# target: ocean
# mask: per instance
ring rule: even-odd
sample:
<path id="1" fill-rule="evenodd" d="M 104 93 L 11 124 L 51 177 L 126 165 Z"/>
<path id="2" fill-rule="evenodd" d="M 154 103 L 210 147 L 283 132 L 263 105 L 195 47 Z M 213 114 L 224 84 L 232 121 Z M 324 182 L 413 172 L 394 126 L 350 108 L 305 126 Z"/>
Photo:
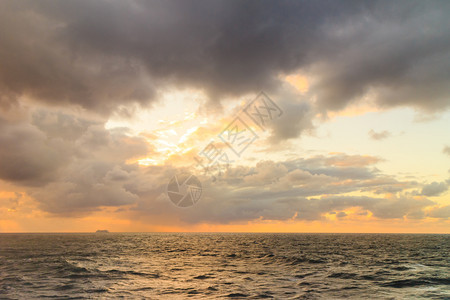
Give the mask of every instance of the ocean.
<path id="1" fill-rule="evenodd" d="M 450 299 L 450 235 L 414 234 L 314 234 L 248 233 L 85 233 L 79 234 L 0 234 L 0 299 L 30 299 L 43 298 L 66 299 L 213 299 L 217 298 L 260 299 Z"/>

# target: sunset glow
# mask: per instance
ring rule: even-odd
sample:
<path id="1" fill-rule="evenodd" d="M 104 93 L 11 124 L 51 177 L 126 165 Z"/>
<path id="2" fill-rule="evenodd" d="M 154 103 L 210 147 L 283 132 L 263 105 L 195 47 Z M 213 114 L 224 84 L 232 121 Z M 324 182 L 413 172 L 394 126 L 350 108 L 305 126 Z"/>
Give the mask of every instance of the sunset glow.
<path id="1" fill-rule="evenodd" d="M 98 8 L 71 9 L 85 4 L 10 4 L 7 0 L 0 15 L 2 27 L 0 62 L 0 232 L 90 232 L 102 227 L 117 232 L 139 231 L 336 232 L 415 232 L 448 233 L 450 226 L 450 92 L 448 88 L 448 48 L 443 49 L 449 28 L 445 11 L 421 5 L 426 14 L 406 9 L 404 21 L 392 16 L 396 10 L 387 5 L 376 9 L 333 7 L 345 18 L 339 18 L 312 4 L 306 5 L 313 18 L 303 16 L 302 9 L 281 7 L 271 18 L 260 10 L 250 13 L 244 4 L 210 8 L 226 11 L 230 18 L 210 19 L 193 9 L 163 4 L 140 10 L 141 5 L 113 4 L 97 18 L 87 13 Z M 201 183 L 201 199 L 191 207 L 179 208 L 168 197 L 168 182 L 180 173 L 194 174 Z M 224 170 L 210 162 L 219 158 L 229 160 Z M 235 18 L 240 21 L 229 24 Z"/>

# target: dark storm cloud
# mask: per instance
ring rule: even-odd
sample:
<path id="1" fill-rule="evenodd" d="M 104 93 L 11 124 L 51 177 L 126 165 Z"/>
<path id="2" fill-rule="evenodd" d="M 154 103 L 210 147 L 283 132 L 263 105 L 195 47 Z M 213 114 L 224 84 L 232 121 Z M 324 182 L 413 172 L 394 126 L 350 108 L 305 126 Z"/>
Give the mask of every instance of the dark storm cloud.
<path id="1" fill-rule="evenodd" d="M 48 140 L 43 132 L 31 125 L 26 123 L 10 123 L 4 120 L 0 117 L 0 179 L 33 186 L 42 185 L 56 177 L 61 166 L 68 161 L 71 151 L 65 144 L 57 140 Z"/>
<path id="2" fill-rule="evenodd" d="M 315 73 L 321 77 L 313 88 L 317 93 L 319 105 L 324 109 L 340 109 L 350 102 L 360 100 L 363 96 L 372 95 L 380 106 L 410 105 L 430 110 L 437 110 L 448 105 L 449 87 L 447 83 L 449 78 L 450 39 L 448 35 L 450 24 L 446 15 L 450 8 L 448 2 L 442 1 L 438 2 L 399 1 L 395 2 L 378 2 L 376 9 L 365 12 L 348 19 L 340 24 L 329 24 L 326 34 L 329 38 L 330 45 L 336 45 L 322 57 L 325 61 L 317 64 Z"/>
<path id="3" fill-rule="evenodd" d="M 447 16 L 450 6 L 448 1 L 163 1 L 1 1 L 0 18 L 0 87 L 2 91 L 0 105 L 5 108 L 23 95 L 54 104 L 74 104 L 106 114 L 121 104 L 134 103 L 146 104 L 154 98 L 154 92 L 160 85 L 171 83 L 179 87 L 192 86 L 205 90 L 213 101 L 219 101 L 223 97 L 262 90 L 271 91 L 280 85 L 279 75 L 299 71 L 313 76 L 310 94 L 322 110 L 343 108 L 348 103 L 359 100 L 369 92 L 373 94 L 379 104 L 384 106 L 412 105 L 434 111 L 449 106 L 450 23 Z"/>
<path id="4" fill-rule="evenodd" d="M 39 3 L 32 1 L 6 1 L 0 3 L 0 63 L 2 67 L 0 73 L 0 104 L 3 108 L 7 108 L 16 102 L 20 97 L 24 96 L 55 105 L 73 104 L 102 113 L 107 113 L 119 105 L 131 102 L 146 103 L 153 94 L 151 83 L 146 80 L 146 72 L 130 56 L 115 56 L 109 53 L 93 52 L 88 53 L 78 48 L 77 43 L 71 43 L 69 28 L 74 21 L 69 18 L 60 20 L 56 15 L 63 17 L 63 13 L 73 13 L 78 22 L 83 22 L 83 13 L 93 12 L 89 6 L 84 6 L 80 1 L 78 9 L 69 3 L 46 1 Z"/>

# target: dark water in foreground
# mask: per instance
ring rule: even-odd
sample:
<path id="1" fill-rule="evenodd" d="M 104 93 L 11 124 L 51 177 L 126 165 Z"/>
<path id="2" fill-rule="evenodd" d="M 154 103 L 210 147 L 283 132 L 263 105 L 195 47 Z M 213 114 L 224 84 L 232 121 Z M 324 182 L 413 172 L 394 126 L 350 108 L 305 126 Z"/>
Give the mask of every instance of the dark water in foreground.
<path id="1" fill-rule="evenodd" d="M 100 298 L 104 299 L 123 298 L 179 299 L 190 298 L 220 298 L 331 299 L 351 298 L 356 299 L 415 299 L 419 298 L 450 299 L 450 235 L 319 234 L 162 234 L 156 233 L 112 234 L 0 234 L 0 299 L 56 298 L 63 299 Z"/>

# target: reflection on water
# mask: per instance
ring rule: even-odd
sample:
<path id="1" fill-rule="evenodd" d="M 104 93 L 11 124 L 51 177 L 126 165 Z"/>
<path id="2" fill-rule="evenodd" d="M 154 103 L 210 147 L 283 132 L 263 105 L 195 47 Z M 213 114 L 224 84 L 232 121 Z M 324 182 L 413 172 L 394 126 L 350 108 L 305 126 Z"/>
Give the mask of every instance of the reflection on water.
<path id="1" fill-rule="evenodd" d="M 425 298 L 446 299 L 450 298 L 450 235 L 322 234 L 232 234 L 156 233 L 112 234 L 0 234 L 0 298 L 15 299 L 26 299 L 39 297 L 80 298 L 150 297 L 159 299 L 206 298 L 234 297 L 291 299 L 342 298 Z"/>

